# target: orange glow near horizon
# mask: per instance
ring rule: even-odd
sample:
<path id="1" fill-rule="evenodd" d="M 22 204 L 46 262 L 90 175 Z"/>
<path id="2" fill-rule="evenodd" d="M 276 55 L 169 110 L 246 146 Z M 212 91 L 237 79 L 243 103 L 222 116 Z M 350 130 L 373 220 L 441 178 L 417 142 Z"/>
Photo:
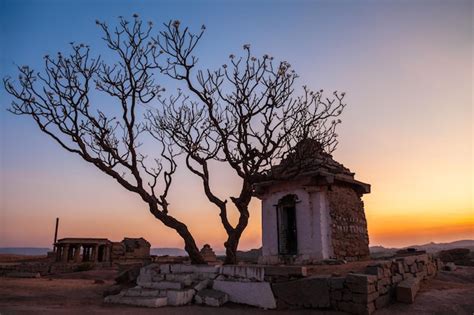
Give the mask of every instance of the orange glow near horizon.
<path id="1" fill-rule="evenodd" d="M 99 39 L 101 35 L 94 22 L 97 18 L 115 24 L 117 16 L 129 16 L 132 8 L 146 21 L 150 20 L 159 26 L 163 20 L 179 18 L 183 24 L 199 28 L 205 23 L 207 29 L 198 52 L 199 69 L 213 69 L 227 62 L 230 53 L 239 54 L 243 43 L 251 43 L 253 52 L 260 56 L 269 52 L 277 60 L 288 60 L 299 75 L 297 86 L 305 85 L 314 90 L 324 89 L 329 97 L 334 90 L 345 91 L 347 106 L 341 118 L 343 122 L 338 131 L 340 142 L 333 158 L 356 173 L 355 179 L 371 184 L 371 193 L 363 196 L 371 246 L 399 247 L 432 242 L 447 242 L 462 239 L 474 239 L 473 158 L 473 115 L 472 4 L 468 1 L 443 1 L 430 3 L 422 1 L 349 1 L 333 2 L 303 1 L 296 5 L 289 1 L 262 1 L 222 4 L 197 4 L 190 1 L 178 4 L 143 1 L 128 5 L 85 5 L 71 1 L 45 4 L 33 1 L 9 1 L 0 15 L 8 26 L 0 30 L 10 44 L 3 47 L 0 62 L 1 76 L 14 74 L 16 64 L 27 64 L 38 70 L 42 68 L 42 55 L 66 48 L 69 41 L 87 42 L 107 59 L 110 53 Z M 60 217 L 59 237 L 105 237 L 115 241 L 127 237 L 144 237 L 155 247 L 183 247 L 182 238 L 151 215 L 142 200 L 90 165 L 62 149 L 38 130 L 33 121 L 7 113 L 6 108 L 11 101 L 4 89 L 0 89 L 0 247 L 52 246 L 55 218 Z M 217 208 L 208 202 L 203 193 L 201 182 L 180 163 L 170 193 L 170 214 L 187 224 L 200 248 L 207 242 L 216 250 L 222 250 L 226 235 L 219 218 Z M 211 169 L 211 184 L 220 198 L 239 194 L 239 180 L 229 168 L 214 165 Z M 242 237 L 239 250 L 261 247 L 261 217 L 259 200 L 253 199 L 250 206 L 250 222 Z M 236 223 L 235 209 L 228 209 L 232 222 Z M 236 14 L 229 15 L 228 5 L 232 7 Z"/>

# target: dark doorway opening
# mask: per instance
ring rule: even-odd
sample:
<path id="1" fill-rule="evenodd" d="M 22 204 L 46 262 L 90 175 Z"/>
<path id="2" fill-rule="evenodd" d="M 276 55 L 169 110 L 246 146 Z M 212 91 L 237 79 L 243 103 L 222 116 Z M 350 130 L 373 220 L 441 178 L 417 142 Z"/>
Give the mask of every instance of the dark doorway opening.
<path id="1" fill-rule="evenodd" d="M 296 214 L 296 203 L 297 199 L 296 195 L 288 195 L 279 200 L 277 209 L 278 227 L 278 237 L 279 255 L 293 255 L 297 254 L 297 237 Z"/>

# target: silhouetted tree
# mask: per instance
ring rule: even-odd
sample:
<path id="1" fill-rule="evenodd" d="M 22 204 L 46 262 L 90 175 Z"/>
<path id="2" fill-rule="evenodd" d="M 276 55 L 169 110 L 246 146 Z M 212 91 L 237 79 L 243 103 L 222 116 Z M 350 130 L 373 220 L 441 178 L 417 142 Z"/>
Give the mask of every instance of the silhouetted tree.
<path id="1" fill-rule="evenodd" d="M 167 62 L 159 66 L 161 71 L 172 78 L 184 82 L 188 93 L 179 90 L 177 95 L 166 98 L 159 98 L 164 108 L 148 113 L 151 133 L 159 135 L 165 133 L 185 152 L 187 168 L 202 179 L 203 188 L 208 200 L 218 207 L 222 224 L 227 234 L 227 239 L 224 244 L 226 251 L 226 263 L 236 263 L 236 253 L 240 238 L 248 223 L 249 217 L 248 207 L 254 192 L 254 185 L 263 179 L 285 176 L 290 177 L 297 175 L 302 170 L 293 163 L 291 172 L 283 170 L 280 164 L 278 175 L 274 166 L 290 154 L 295 161 L 301 160 L 296 154 L 310 155 L 319 153 L 307 151 L 315 149 L 329 153 L 335 149 L 337 142 L 335 128 L 341 121 L 335 118 L 340 115 L 345 106 L 343 102 L 344 93 L 333 92 L 333 99 L 323 98 L 323 90 L 314 92 L 304 86 L 299 96 L 295 96 L 294 87 L 297 76 L 287 61 L 275 63 L 269 55 L 258 58 L 251 54 L 250 45 L 243 45 L 244 53 L 242 57 L 229 56 L 229 62 L 215 71 L 194 71 L 198 59 L 193 55 L 193 51 L 203 35 L 205 27 L 197 34 L 191 33 L 188 28 L 182 28 L 178 20 L 167 24 L 157 43 Z M 242 180 L 240 190 L 230 198 L 239 213 L 238 223 L 234 226 L 228 221 L 227 200 L 216 195 L 210 185 L 210 161 L 226 162 Z M 295 150 L 297 144 L 309 139 L 318 146 L 307 146 L 306 150 Z"/>
<path id="2" fill-rule="evenodd" d="M 72 52 L 66 56 L 60 53 L 55 57 L 44 56 L 45 68 L 43 73 L 38 73 L 26 66 L 19 67 L 18 84 L 9 78 L 4 79 L 5 90 L 14 97 L 10 110 L 13 114 L 30 116 L 42 131 L 53 139 L 64 149 L 79 156 L 113 178 L 126 189 L 139 195 L 149 208 L 150 212 L 165 225 L 175 230 L 184 239 L 185 247 L 193 263 L 204 263 L 193 237 L 185 224 L 169 214 L 168 194 L 177 165 L 175 161 L 176 154 L 165 133 L 157 131 L 153 134 L 160 148 L 160 157 L 155 159 L 152 165 L 139 150 L 141 137 L 146 129 L 144 123 L 137 118 L 137 106 L 149 103 L 165 90 L 155 83 L 153 74 L 159 67 L 157 62 L 160 52 L 156 45 L 157 41 L 151 37 L 152 23 L 144 24 L 135 14 L 132 22 L 121 18 L 117 27 L 111 29 L 104 23 L 97 21 L 104 34 L 103 38 L 108 48 L 114 52 L 118 62 L 111 64 L 102 59 L 90 57 L 90 49 L 87 45 L 71 43 Z M 92 100 L 93 93 L 104 93 L 111 101 L 103 105 Z"/>

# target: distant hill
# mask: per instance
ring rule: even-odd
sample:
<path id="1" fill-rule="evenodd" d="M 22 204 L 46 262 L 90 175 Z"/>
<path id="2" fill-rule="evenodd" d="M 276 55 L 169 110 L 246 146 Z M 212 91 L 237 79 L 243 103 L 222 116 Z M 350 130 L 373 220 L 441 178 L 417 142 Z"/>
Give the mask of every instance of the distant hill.
<path id="1" fill-rule="evenodd" d="M 163 256 L 188 256 L 187 252 L 185 250 L 178 248 L 152 248 L 150 251 L 151 256 L 152 255 Z"/>
<path id="2" fill-rule="evenodd" d="M 25 255 L 30 255 L 35 256 L 42 255 L 46 255 L 48 251 L 49 251 L 53 250 L 49 248 L 26 247 L 8 247 L 4 248 L 0 248 L 0 254 L 4 254 Z"/>
<path id="3" fill-rule="evenodd" d="M 474 240 L 458 240 L 460 241 L 455 241 L 447 243 L 435 243 L 433 242 L 425 244 L 419 245 L 413 245 L 401 248 L 386 248 L 382 246 L 374 246 L 370 247 L 370 251 L 373 256 L 379 256 L 395 254 L 396 251 L 400 249 L 410 248 L 414 248 L 418 250 L 423 250 L 429 253 L 434 253 L 438 252 L 442 250 L 446 250 L 456 248 L 467 248 L 474 252 Z"/>

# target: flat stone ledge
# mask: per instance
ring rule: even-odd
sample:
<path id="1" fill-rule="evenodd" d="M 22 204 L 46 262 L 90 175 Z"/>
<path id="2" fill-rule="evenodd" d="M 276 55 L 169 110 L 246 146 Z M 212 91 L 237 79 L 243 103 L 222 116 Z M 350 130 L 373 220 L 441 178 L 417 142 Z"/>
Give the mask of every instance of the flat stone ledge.
<path id="1" fill-rule="evenodd" d="M 221 291 L 209 289 L 204 289 L 202 290 L 196 294 L 195 298 L 196 304 L 201 304 L 215 307 L 219 307 L 227 302 L 229 298 L 227 294 Z"/>
<path id="2" fill-rule="evenodd" d="M 250 305 L 260 307 L 266 309 L 272 309 L 276 308 L 276 301 L 269 282 L 247 282 L 225 281 L 214 280 L 213 289 L 227 293 L 229 297 L 229 301 L 237 303 Z"/>
<path id="3" fill-rule="evenodd" d="M 168 297 L 130 297 L 124 296 L 120 295 L 111 295 L 104 298 L 104 303 L 122 304 L 147 307 L 155 308 L 162 307 L 167 305 Z"/>

